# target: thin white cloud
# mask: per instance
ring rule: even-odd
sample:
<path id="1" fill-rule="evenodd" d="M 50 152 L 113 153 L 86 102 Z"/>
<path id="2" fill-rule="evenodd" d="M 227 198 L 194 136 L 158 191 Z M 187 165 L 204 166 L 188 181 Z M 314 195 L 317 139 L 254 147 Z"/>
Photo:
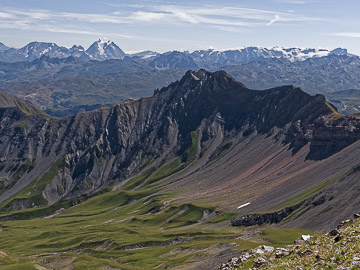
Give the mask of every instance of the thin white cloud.
<path id="1" fill-rule="evenodd" d="M 294 4 L 303 5 L 307 3 L 306 1 L 298 0 L 280 0 L 280 2 L 290 4 Z"/>
<path id="2" fill-rule="evenodd" d="M 339 33 L 331 33 L 327 35 L 329 35 L 343 37 L 349 37 L 356 38 L 360 38 L 360 32 L 341 32 Z"/>
<path id="3" fill-rule="evenodd" d="M 281 22 L 302 22 L 319 21 L 323 19 L 298 15 L 288 12 L 289 13 L 270 11 L 266 10 L 245 8 L 233 7 L 207 6 L 198 8 L 169 5 L 167 6 L 163 6 L 151 7 L 160 12 L 164 12 L 173 15 L 174 19 L 179 18 L 178 14 L 186 14 L 187 18 L 191 18 L 191 20 L 183 20 L 190 23 L 205 23 L 223 25 L 237 25 L 237 24 L 245 26 L 263 26 L 267 22 L 273 20 L 274 16 L 281 16 Z"/>
<path id="4" fill-rule="evenodd" d="M 288 4 L 303 5 L 314 3 L 321 3 L 321 1 L 319 0 L 278 0 L 279 2 Z"/>
<path id="5" fill-rule="evenodd" d="M 247 29 L 237 27 L 225 26 L 215 26 L 213 27 L 223 31 L 235 33 L 248 33 L 251 32 Z"/>
<path id="6" fill-rule="evenodd" d="M 134 5 L 131 10 L 113 11 L 107 14 L 64 12 L 58 12 L 47 10 L 22 10 L 8 9 L 4 8 L 0 13 L 0 28 L 34 29 L 38 30 L 68 33 L 89 34 L 93 32 L 87 28 L 101 24 L 114 24 L 135 25 L 144 24 L 149 25 L 165 24 L 196 24 L 205 27 L 210 27 L 230 32 L 243 32 L 245 28 L 268 26 L 278 21 L 283 23 L 308 22 L 318 21 L 322 19 L 303 16 L 291 13 L 270 11 L 266 10 L 225 6 L 211 6 L 211 5 L 196 7 L 192 7 L 176 5 Z M 120 33 L 126 38 L 132 38 L 124 33 Z M 80 29 L 74 29 L 75 24 Z M 43 25 L 47 25 L 46 29 Z"/>
<path id="7" fill-rule="evenodd" d="M 150 22 L 159 21 L 163 20 L 163 19 L 168 15 L 163 13 L 157 12 L 151 12 L 137 11 L 132 14 L 129 19 L 140 21 Z"/>
<path id="8" fill-rule="evenodd" d="M 0 19 L 10 19 L 14 18 L 14 15 L 13 15 L 9 13 L 4 12 L 0 12 Z"/>
<path id="9" fill-rule="evenodd" d="M 280 16 L 279 15 L 275 15 L 274 18 L 275 19 L 273 19 L 269 22 L 265 25 L 268 26 L 269 26 L 280 20 Z"/>
<path id="10" fill-rule="evenodd" d="M 98 32 L 82 30 L 71 29 L 55 28 L 51 26 L 52 27 L 46 27 L 46 26 L 41 29 L 41 30 L 49 32 L 62 33 L 76 34 L 96 36 L 104 36 L 119 37 L 127 39 L 133 39 L 136 37 L 135 36 L 128 34 L 113 33 L 105 32 Z"/>

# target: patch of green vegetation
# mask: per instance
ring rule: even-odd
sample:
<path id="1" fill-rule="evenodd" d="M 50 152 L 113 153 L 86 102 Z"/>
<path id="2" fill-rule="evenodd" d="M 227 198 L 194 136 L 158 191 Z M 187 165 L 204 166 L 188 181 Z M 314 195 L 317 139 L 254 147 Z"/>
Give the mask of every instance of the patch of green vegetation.
<path id="1" fill-rule="evenodd" d="M 153 160 L 153 156 L 150 155 L 146 161 L 146 162 L 141 165 L 138 169 L 140 171 L 141 171 L 146 168 L 149 164 L 151 164 Z"/>
<path id="2" fill-rule="evenodd" d="M 36 165 L 36 160 L 30 161 L 32 160 L 27 159 L 23 164 L 21 164 L 17 171 L 17 179 L 19 179 L 26 173 L 30 172 Z"/>
<path id="3" fill-rule="evenodd" d="M 91 184 L 88 178 L 85 178 L 82 182 L 81 184 L 87 188 L 85 189 L 90 189 L 91 188 Z"/>
<path id="4" fill-rule="evenodd" d="M 31 205 L 36 207 L 45 206 L 48 204 L 47 200 L 42 196 L 42 192 L 48 184 L 52 181 L 59 171 L 63 169 L 65 165 L 65 157 L 61 157 L 40 177 L 31 182 L 31 183 L 19 192 L 14 195 L 0 205 L 0 211 L 8 211 L 11 205 L 11 201 L 18 199 L 28 199 L 31 201 Z M 27 164 L 26 166 L 31 166 Z M 23 172 L 23 170 L 20 171 Z"/>
<path id="5" fill-rule="evenodd" d="M 90 216 L 106 212 L 118 207 L 126 205 L 133 201 L 136 201 L 149 195 L 155 191 L 142 190 L 138 191 L 134 191 L 116 190 L 118 191 L 113 191 L 100 194 L 89 199 L 82 203 L 81 206 L 67 211 L 67 215 L 86 216 Z"/>
<path id="6" fill-rule="evenodd" d="M 83 255 L 77 258 L 74 263 L 74 269 L 88 269 L 90 270 L 95 269 L 93 270 L 102 269 L 107 269 L 106 266 L 109 269 L 131 269 L 122 264 L 115 262 L 114 260 L 97 258 L 89 256 Z"/>
<path id="7" fill-rule="evenodd" d="M 13 125 L 13 128 L 22 128 L 26 131 L 30 130 L 29 129 L 29 124 L 26 122 L 21 122 L 19 123 L 15 123 L 17 124 Z"/>
<path id="8" fill-rule="evenodd" d="M 334 116 L 337 117 L 343 117 L 344 115 L 340 113 L 327 101 L 326 100 L 326 104 L 332 111 Z"/>
<path id="9" fill-rule="evenodd" d="M 2 162 L 1 164 L 0 162 L 0 172 L 4 170 L 7 164 L 6 162 Z"/>
<path id="10" fill-rule="evenodd" d="M 199 222 L 200 220 L 203 216 L 205 210 L 215 211 L 213 210 L 215 209 L 210 209 L 193 205 L 194 204 L 185 204 L 187 205 L 183 205 L 180 209 L 180 212 L 169 220 L 168 222 L 171 223 L 168 227 L 174 228 L 193 224 Z"/>
<path id="11" fill-rule="evenodd" d="M 8 270 L 20 270 L 18 269 L 25 270 L 37 270 L 37 269 L 34 264 L 30 263 L 32 262 L 24 263 L 14 263 L 12 261 L 10 265 L 1 265 L 1 269 Z"/>
<path id="12" fill-rule="evenodd" d="M 29 220 L 34 218 L 43 217 L 51 214 L 57 210 L 61 208 L 65 208 L 66 209 L 78 204 L 85 200 L 85 198 L 75 198 L 77 199 L 73 199 L 65 201 L 61 201 L 57 203 L 50 206 L 34 208 L 30 208 L 28 209 L 11 212 L 7 212 L 0 215 L 0 217 L 4 218 L 8 218 L 11 220 Z"/>
<path id="13" fill-rule="evenodd" d="M 2 194 L 7 189 L 8 181 L 7 183 L 8 179 L 4 178 L 0 178 L 0 194 Z"/>
<path id="14" fill-rule="evenodd" d="M 192 159 L 198 152 L 199 134 L 199 130 L 196 130 L 191 132 L 191 143 L 190 147 L 186 150 L 186 160 L 188 161 Z"/>
<path id="15" fill-rule="evenodd" d="M 303 229 L 277 229 L 275 230 L 264 230 L 262 231 L 263 235 L 262 234 L 261 238 L 271 243 L 272 245 L 277 246 L 282 246 L 286 245 L 293 244 L 296 239 L 301 239 L 301 235 L 305 235 L 309 234 L 311 235 L 315 234 L 311 231 Z"/>
<path id="16" fill-rule="evenodd" d="M 57 185 L 57 192 L 59 196 L 62 196 L 63 195 L 65 191 L 63 186 L 61 183 Z"/>
<path id="17" fill-rule="evenodd" d="M 225 213 L 221 213 L 215 217 L 211 219 L 206 222 L 207 223 L 213 224 L 218 223 L 225 221 L 229 221 L 230 220 L 238 215 L 238 213 L 234 212 L 223 212 Z"/>
<path id="18" fill-rule="evenodd" d="M 46 117 L 50 117 L 47 114 L 31 104 L 27 103 L 23 101 L 19 101 L 21 102 L 16 102 L 16 105 L 21 111 L 27 115 L 41 115 Z"/>
<path id="19" fill-rule="evenodd" d="M 101 167 L 103 164 L 103 157 L 102 157 L 98 158 L 98 160 Z"/>
<path id="20" fill-rule="evenodd" d="M 329 211 L 334 207 L 330 205 L 330 206 L 327 207 L 318 214 L 321 215 L 328 212 Z"/>
<path id="21" fill-rule="evenodd" d="M 302 193 L 292 198 L 287 201 L 281 206 L 278 208 L 281 209 L 292 206 L 306 199 L 317 192 L 326 187 L 330 186 L 334 184 L 342 179 L 352 171 L 353 170 L 351 170 L 337 176 L 335 176 L 314 187 L 309 189 Z"/>
<path id="22" fill-rule="evenodd" d="M 26 258 L 20 257 L 22 256 L 18 256 L 11 254 L 5 253 L 4 251 L 0 250 L 0 268 L 3 269 L 36 269 L 34 266 L 34 264 L 30 263 L 30 260 Z"/>
<path id="23" fill-rule="evenodd" d="M 220 148 L 218 153 L 217 156 L 220 157 L 231 147 L 233 143 L 231 142 L 229 142 L 227 143 Z"/>
<path id="24" fill-rule="evenodd" d="M 166 177 L 171 175 L 181 169 L 184 165 L 179 159 L 177 159 L 172 162 L 163 166 L 159 169 L 151 176 L 147 182 L 147 184 L 151 184 L 156 182 Z"/>
<path id="25" fill-rule="evenodd" d="M 145 180 L 156 171 L 155 167 L 153 167 L 138 175 L 136 176 L 129 181 L 123 188 L 126 190 L 130 190 L 135 188 L 139 186 L 144 183 Z"/>

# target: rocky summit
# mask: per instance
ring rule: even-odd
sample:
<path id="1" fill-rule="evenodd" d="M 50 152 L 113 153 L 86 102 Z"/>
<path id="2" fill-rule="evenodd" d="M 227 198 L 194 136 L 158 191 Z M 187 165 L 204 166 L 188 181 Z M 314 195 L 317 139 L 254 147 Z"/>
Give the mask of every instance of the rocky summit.
<path id="1" fill-rule="evenodd" d="M 190 256 L 191 243 L 200 243 L 210 249 L 205 254 L 220 254 L 224 257 L 208 258 L 202 262 L 215 265 L 232 253 L 233 248 L 252 248 L 256 243 L 269 241 L 256 231 L 257 225 L 270 230 L 274 228 L 290 232 L 296 228 L 324 232 L 334 228 L 339 221 L 349 218 L 358 210 L 359 200 L 359 156 L 360 119 L 357 115 L 343 116 L 321 95 L 312 96 L 292 85 L 278 87 L 261 91 L 249 89 L 223 71 L 209 72 L 202 69 L 198 71 L 188 71 L 181 79 L 155 91 L 151 97 L 62 118 L 51 118 L 29 103 L 1 92 L 0 103 L 0 220 L 6 224 L 2 228 L 18 236 L 25 230 L 24 243 L 31 244 L 33 253 L 70 250 L 110 259 L 101 250 L 124 256 L 123 260 L 129 262 L 135 260 L 123 250 L 143 249 L 147 252 L 167 253 L 178 254 L 184 261 L 173 261 L 173 265 L 194 263 L 200 260 Z M 72 224 L 74 218 L 78 219 L 84 230 L 96 230 L 83 237 L 69 227 L 67 235 L 73 235 L 74 240 L 49 249 L 49 245 L 31 240 L 41 238 L 34 229 L 45 225 L 58 226 L 59 235 L 68 224 Z M 164 263 L 165 257 L 152 254 L 151 258 L 142 262 L 151 268 Z M 9 240 L 3 245 L 11 252 L 29 254 L 25 249 Z M 47 241 L 54 241 L 59 236 L 53 230 L 44 236 Z M 143 235 L 141 239 L 133 235 L 140 227 Z M 121 239 L 108 232 L 121 231 Z M 217 231 L 225 226 L 229 231 Z M 213 246 L 216 237 L 218 246 Z"/>

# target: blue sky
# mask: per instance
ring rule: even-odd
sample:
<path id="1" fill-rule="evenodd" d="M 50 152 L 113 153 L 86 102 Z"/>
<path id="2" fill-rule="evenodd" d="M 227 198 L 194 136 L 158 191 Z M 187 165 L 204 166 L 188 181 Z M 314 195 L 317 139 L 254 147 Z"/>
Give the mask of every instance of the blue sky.
<path id="1" fill-rule="evenodd" d="M 0 41 L 9 46 L 21 47 L 32 41 L 46 41 L 69 47 L 75 44 L 87 47 L 97 39 L 105 37 L 113 41 L 125 51 L 153 50 L 161 52 L 171 50 L 191 50 L 214 48 L 218 49 L 235 48 L 246 46 L 272 47 L 277 46 L 285 47 L 332 48 L 341 47 L 346 48 L 351 52 L 360 55 L 360 21 L 359 16 L 360 0 L 229 0 L 217 1 L 185 0 L 179 1 L 141 0 L 0 0 Z"/>

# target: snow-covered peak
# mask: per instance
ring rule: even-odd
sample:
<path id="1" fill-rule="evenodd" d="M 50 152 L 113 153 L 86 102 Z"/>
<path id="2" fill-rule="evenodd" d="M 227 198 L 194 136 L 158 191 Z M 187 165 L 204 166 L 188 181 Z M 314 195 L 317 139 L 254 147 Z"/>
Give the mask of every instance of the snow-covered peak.
<path id="1" fill-rule="evenodd" d="M 27 59 L 32 60 L 39 58 L 44 55 L 48 55 L 55 58 L 56 52 L 60 47 L 54 43 L 40 42 L 31 42 L 19 50 L 19 53 L 23 54 Z M 52 52 L 55 51 L 55 53 Z"/>
<path id="2" fill-rule="evenodd" d="M 278 47 L 274 47 L 272 48 L 267 50 L 272 51 L 274 51 L 280 53 L 280 57 L 279 55 L 278 58 L 285 58 L 293 62 L 298 61 L 303 61 L 309 58 L 318 57 L 324 57 L 330 54 L 330 51 L 327 49 L 321 49 L 301 48 L 290 48 Z"/>
<path id="3" fill-rule="evenodd" d="M 66 58 L 70 56 L 76 57 L 78 58 L 84 56 L 85 54 L 84 48 L 80 46 L 74 46 L 71 48 L 63 47 L 51 42 L 32 42 L 19 49 L 12 48 L 7 50 L 1 51 L 0 58 L 1 61 L 9 62 L 26 61 L 32 61 L 41 58 L 42 56 L 46 56 L 52 58 Z"/>
<path id="4" fill-rule="evenodd" d="M 97 42 L 97 43 L 102 45 L 103 44 L 107 44 L 108 45 L 112 43 L 108 38 L 100 38 Z"/>
<path id="5" fill-rule="evenodd" d="M 95 42 L 86 50 L 86 54 L 88 55 L 90 59 L 103 61 L 101 60 L 116 59 L 123 59 L 126 55 L 115 43 L 110 41 L 110 40 L 103 38 Z"/>
<path id="6" fill-rule="evenodd" d="M 337 49 L 333 51 L 326 49 L 297 48 L 293 48 L 275 47 L 271 48 L 257 47 L 241 47 L 243 48 L 238 48 L 223 50 L 218 50 L 212 49 L 206 50 L 194 51 L 191 55 L 195 61 L 202 62 L 210 62 L 220 64 L 241 64 L 246 63 L 252 61 L 258 61 L 262 59 L 274 58 L 277 59 L 285 59 L 294 62 L 299 61 L 303 61 L 309 58 L 318 57 L 324 57 L 330 54 L 347 54 L 346 50 L 341 49 Z"/>
<path id="7" fill-rule="evenodd" d="M 152 51 L 134 51 L 130 52 L 127 52 L 127 55 L 130 57 L 138 57 L 142 59 L 151 59 L 159 55 L 160 53 Z"/>

